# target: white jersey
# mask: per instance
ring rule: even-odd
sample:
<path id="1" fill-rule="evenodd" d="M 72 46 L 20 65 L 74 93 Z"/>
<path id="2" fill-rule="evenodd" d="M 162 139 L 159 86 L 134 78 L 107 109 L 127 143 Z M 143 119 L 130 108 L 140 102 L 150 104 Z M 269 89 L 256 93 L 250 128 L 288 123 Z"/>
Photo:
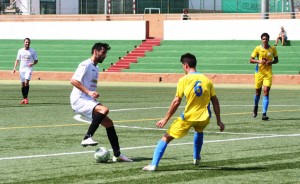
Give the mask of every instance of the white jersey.
<path id="1" fill-rule="evenodd" d="M 24 48 L 22 48 L 18 50 L 18 52 L 16 60 L 20 61 L 20 69 L 19 67 L 20 72 L 24 72 L 28 70 L 33 70 L 33 65 L 32 67 L 28 67 L 29 64 L 35 62 L 33 61 L 38 60 L 36 51 L 34 49 L 30 48 L 27 50 Z"/>
<path id="2" fill-rule="evenodd" d="M 92 91 L 96 91 L 98 79 L 99 71 L 97 66 L 95 66 L 91 59 L 87 59 L 79 64 L 72 78 L 78 81 L 89 90 Z M 80 90 L 74 86 L 70 96 L 71 104 L 72 104 L 80 98 L 83 98 L 89 100 L 95 100 L 92 97 L 85 93 Z"/>

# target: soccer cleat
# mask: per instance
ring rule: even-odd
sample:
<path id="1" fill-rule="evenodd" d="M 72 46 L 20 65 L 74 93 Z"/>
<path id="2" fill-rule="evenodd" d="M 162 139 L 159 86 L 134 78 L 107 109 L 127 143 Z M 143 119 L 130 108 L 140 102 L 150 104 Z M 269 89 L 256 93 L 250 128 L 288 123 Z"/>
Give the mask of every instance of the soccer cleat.
<path id="1" fill-rule="evenodd" d="M 202 159 L 194 159 L 193 162 L 193 164 L 197 166 L 198 165 L 200 165 L 200 160 Z"/>
<path id="2" fill-rule="evenodd" d="M 270 118 L 269 117 L 265 115 L 267 114 L 263 114 L 262 119 L 262 120 L 266 121 Z"/>
<path id="3" fill-rule="evenodd" d="M 253 115 L 253 117 L 257 117 L 258 107 L 259 106 L 254 106 Z"/>
<path id="4" fill-rule="evenodd" d="M 141 170 L 146 171 L 156 171 L 157 169 L 158 168 L 154 165 L 148 165 L 146 166 Z"/>
<path id="5" fill-rule="evenodd" d="M 28 104 L 28 99 L 26 98 L 24 99 L 19 103 L 22 104 Z"/>
<path id="6" fill-rule="evenodd" d="M 126 155 L 120 154 L 120 156 L 118 157 L 113 156 L 112 161 L 115 162 L 132 162 L 134 161 L 130 159 L 125 156 Z"/>
<path id="7" fill-rule="evenodd" d="M 84 140 L 82 140 L 81 144 L 83 147 L 90 146 L 96 146 L 98 143 L 91 139 L 93 138 L 90 137 Z"/>

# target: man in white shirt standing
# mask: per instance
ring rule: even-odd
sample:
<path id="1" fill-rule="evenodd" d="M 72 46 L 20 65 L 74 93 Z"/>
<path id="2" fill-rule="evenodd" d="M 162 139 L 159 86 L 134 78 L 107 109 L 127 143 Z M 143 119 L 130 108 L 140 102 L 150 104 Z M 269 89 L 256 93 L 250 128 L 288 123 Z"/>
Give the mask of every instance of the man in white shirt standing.
<path id="1" fill-rule="evenodd" d="M 23 99 L 20 103 L 21 104 L 28 104 L 29 83 L 30 82 L 33 70 L 33 65 L 36 65 L 38 62 L 37 54 L 35 50 L 32 48 L 30 48 L 30 45 L 31 41 L 29 38 L 25 38 L 24 41 L 24 48 L 19 49 L 18 52 L 16 60 L 14 65 L 13 74 L 16 72 L 16 68 L 20 61 L 19 74 L 20 72 L 20 77 L 22 88 L 21 87 L 22 91 Z"/>
<path id="2" fill-rule="evenodd" d="M 81 145 L 85 147 L 88 146 L 94 146 L 98 144 L 97 142 L 92 139 L 92 137 L 98 128 L 100 124 L 106 128 L 107 135 L 113 150 L 114 154 L 113 158 L 113 162 L 122 161 L 131 162 L 132 160 L 128 158 L 120 152 L 120 148 L 118 138 L 112 120 L 108 117 L 109 109 L 96 100 L 100 95 L 96 90 L 97 86 L 99 70 L 97 64 L 103 62 L 106 57 L 107 52 L 110 50 L 110 46 L 105 43 L 95 43 L 91 51 L 92 56 L 88 59 L 80 63 L 73 76 L 70 83 L 74 86 L 70 96 L 70 100 L 72 108 L 76 114 L 80 115 L 81 119 L 87 120 L 91 123 L 87 132 L 82 140 Z M 81 120 L 75 117 L 78 115 L 74 115 L 76 120 Z"/>

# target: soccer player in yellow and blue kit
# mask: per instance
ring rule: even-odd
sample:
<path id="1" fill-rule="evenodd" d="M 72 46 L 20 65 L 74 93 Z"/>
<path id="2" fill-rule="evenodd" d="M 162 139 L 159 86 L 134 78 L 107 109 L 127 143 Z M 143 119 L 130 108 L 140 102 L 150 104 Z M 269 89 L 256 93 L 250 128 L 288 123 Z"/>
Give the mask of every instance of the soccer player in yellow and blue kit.
<path id="1" fill-rule="evenodd" d="M 251 55 L 250 62 L 256 64 L 255 73 L 255 87 L 254 104 L 253 117 L 257 117 L 258 105 L 261 94 L 262 86 L 264 86 L 264 94 L 262 102 L 262 108 L 263 106 L 262 113 L 262 120 L 266 120 L 266 122 L 269 118 L 267 115 L 267 111 L 269 103 L 269 94 L 272 84 L 272 66 L 273 64 L 277 64 L 279 62 L 278 57 L 277 50 L 275 46 L 270 46 L 269 43 L 269 39 L 270 37 L 268 33 L 262 33 L 261 38 L 262 44 L 256 47 L 252 53 Z"/>
<path id="2" fill-rule="evenodd" d="M 225 127 L 221 120 L 219 102 L 214 89 L 213 84 L 206 76 L 196 71 L 196 65 L 197 63 L 195 55 L 188 53 L 181 56 L 181 63 L 186 75 L 180 78 L 177 85 L 177 91 L 175 97 L 172 102 L 169 109 L 164 118 L 156 123 L 156 127 L 162 128 L 166 125 L 168 121 L 177 110 L 184 96 L 186 100 L 186 105 L 184 110 L 180 117 L 173 121 L 167 132 L 158 143 L 154 151 L 153 158 L 151 164 L 144 167 L 143 170 L 148 171 L 154 171 L 156 170 L 161 159 L 169 142 L 176 138 L 181 138 L 186 135 L 191 127 L 193 127 L 195 131 L 194 136 L 194 164 L 199 165 L 201 157 L 200 154 L 203 143 L 203 131 L 210 121 L 211 113 L 209 108 L 211 100 L 217 121 L 217 125 L 220 127 L 220 131 L 224 131 Z"/>

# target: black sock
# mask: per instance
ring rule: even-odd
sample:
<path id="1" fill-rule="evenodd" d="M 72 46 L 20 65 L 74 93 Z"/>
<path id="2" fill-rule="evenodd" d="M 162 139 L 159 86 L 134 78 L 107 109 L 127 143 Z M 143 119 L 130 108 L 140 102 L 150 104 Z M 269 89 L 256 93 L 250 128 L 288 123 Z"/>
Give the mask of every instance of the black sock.
<path id="1" fill-rule="evenodd" d="M 25 95 L 25 86 L 22 86 L 21 89 L 22 95 L 24 100 L 26 98 Z"/>
<path id="2" fill-rule="evenodd" d="M 29 86 L 24 86 L 23 88 L 22 86 L 22 91 L 23 97 L 24 99 L 28 97 L 29 90 Z"/>
<path id="3" fill-rule="evenodd" d="M 119 157 L 121 153 L 120 152 L 120 148 L 117 134 L 116 133 L 114 126 L 111 127 L 107 128 L 106 129 L 107 135 L 113 150 L 114 154 L 114 156 Z"/>
<path id="4" fill-rule="evenodd" d="M 95 113 L 93 116 L 93 118 L 90 126 L 84 138 L 85 139 L 86 139 L 93 136 L 94 132 L 95 133 L 102 121 L 105 117 L 107 115 L 105 115 L 101 113 Z"/>

